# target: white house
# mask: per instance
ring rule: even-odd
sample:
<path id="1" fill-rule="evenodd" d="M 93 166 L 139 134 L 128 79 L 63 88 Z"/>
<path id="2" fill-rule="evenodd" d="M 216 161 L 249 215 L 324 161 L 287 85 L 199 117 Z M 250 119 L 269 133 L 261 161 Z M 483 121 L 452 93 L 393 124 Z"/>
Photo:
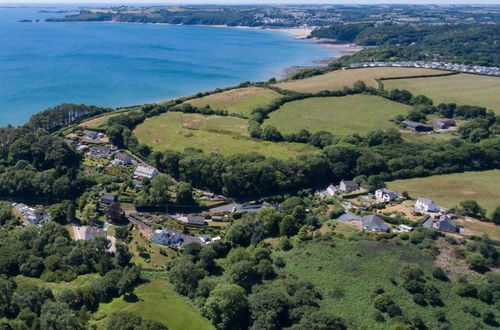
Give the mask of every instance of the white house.
<path id="1" fill-rule="evenodd" d="M 426 198 L 420 198 L 416 201 L 415 205 L 415 209 L 416 211 L 427 212 L 439 212 L 440 210 L 438 206 L 431 200 Z"/>
<path id="2" fill-rule="evenodd" d="M 132 159 L 131 158 L 128 154 L 124 153 L 117 153 L 115 156 L 114 161 L 116 164 L 121 165 L 128 165 L 132 163 Z"/>
<path id="3" fill-rule="evenodd" d="M 136 169 L 134 173 L 134 177 L 138 177 L 151 179 L 155 177 L 159 174 L 157 170 L 155 168 L 139 165 Z"/>
<path id="4" fill-rule="evenodd" d="M 385 188 L 382 188 L 375 191 L 375 196 L 377 199 L 378 200 L 384 202 L 389 202 L 395 200 L 399 197 L 397 193 L 393 191 L 389 190 Z"/>
<path id="5" fill-rule="evenodd" d="M 328 186 L 326 190 L 326 194 L 329 196 L 333 196 L 339 194 L 339 190 L 338 186 L 335 186 L 331 184 L 331 185 Z"/>

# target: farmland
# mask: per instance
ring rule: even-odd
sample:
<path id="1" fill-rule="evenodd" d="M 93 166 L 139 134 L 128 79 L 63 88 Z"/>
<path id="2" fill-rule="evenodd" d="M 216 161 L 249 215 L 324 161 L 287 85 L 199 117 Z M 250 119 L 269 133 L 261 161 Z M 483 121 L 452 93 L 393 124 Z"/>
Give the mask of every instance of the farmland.
<path id="1" fill-rule="evenodd" d="M 491 214 L 496 206 L 500 206 L 500 199 L 498 195 L 498 188 L 500 185 L 500 170 L 489 170 L 491 171 L 473 172 L 469 172 L 441 175 L 428 177 L 394 181 L 387 184 L 389 188 L 399 192 L 407 190 L 412 198 L 416 198 L 424 196 L 433 200 L 440 206 L 449 208 L 458 205 L 461 201 L 469 199 L 475 200 Z"/>
<path id="2" fill-rule="evenodd" d="M 372 300 L 374 291 L 378 288 L 382 288 L 387 293 L 391 295 L 402 310 L 405 316 L 413 317 L 418 315 L 430 330 L 437 327 L 435 313 L 439 310 L 446 311 L 446 318 L 452 329 L 477 321 L 472 315 L 462 312 L 461 307 L 462 298 L 454 293 L 450 282 L 437 281 L 429 277 L 433 284 L 439 291 L 446 310 L 441 307 L 435 307 L 428 305 L 424 307 L 416 304 L 412 300 L 412 295 L 403 288 L 399 279 L 399 274 L 402 266 L 409 263 L 417 265 L 429 276 L 434 266 L 431 257 L 412 244 L 398 245 L 391 242 L 341 239 L 337 238 L 329 242 L 316 242 L 304 243 L 290 251 L 275 253 L 275 256 L 281 256 L 286 262 L 285 271 L 313 283 L 319 291 L 323 298 L 321 308 L 344 318 L 349 328 L 356 329 L 390 329 L 389 323 L 375 321 L 373 317 L 375 310 Z M 475 299 L 467 299 L 467 304 L 481 310 L 489 306 Z M 356 237 L 357 233 L 350 236 Z"/>
<path id="3" fill-rule="evenodd" d="M 168 283 L 166 279 L 157 279 L 141 285 L 134 290 L 134 294 L 137 298 L 132 301 L 126 301 L 122 297 L 113 299 L 110 303 L 101 303 L 97 315 L 103 318 L 96 322 L 98 329 L 105 329 L 106 317 L 113 312 L 124 311 L 133 313 L 148 319 L 154 320 L 163 324 L 172 330 L 197 329 L 195 330 L 213 329 L 209 321 L 201 317 L 198 311 L 192 306 L 182 297 L 177 294 Z"/>
<path id="4" fill-rule="evenodd" d="M 447 73 L 443 71 L 431 69 L 415 68 L 381 67 L 379 68 L 369 68 L 345 70 L 334 71 L 329 73 L 305 79 L 286 81 L 278 84 L 277 86 L 284 89 L 302 92 L 319 92 L 323 90 L 339 90 L 346 86 L 352 86 L 356 81 L 361 80 L 365 82 L 369 86 L 377 88 L 378 84 L 376 80 L 380 78 L 401 77 L 427 75 L 433 75 Z"/>
<path id="5" fill-rule="evenodd" d="M 307 129 L 311 132 L 316 132 L 322 130 L 328 131 L 337 135 L 349 135 L 355 133 L 364 134 L 377 129 L 385 129 L 396 126 L 388 120 L 399 114 L 405 115 L 410 108 L 405 105 L 393 102 L 377 96 L 363 95 L 353 95 L 341 97 L 311 98 L 287 103 L 278 110 L 270 114 L 269 119 L 265 121 L 264 125 L 275 125 L 282 133 L 288 133 L 297 132 L 301 129 Z"/>
<path id="6" fill-rule="evenodd" d="M 279 99 L 281 95 L 274 91 L 269 89 L 256 87 L 249 87 L 245 88 L 240 88 L 213 94 L 200 98 L 191 100 L 186 102 L 196 107 L 204 107 L 208 105 L 213 109 L 220 110 L 226 110 L 230 113 L 237 113 L 249 116 L 252 110 L 259 107 L 265 107 L 275 100 Z"/>
<path id="7" fill-rule="evenodd" d="M 410 90 L 413 94 L 423 94 L 433 99 L 435 104 L 443 102 L 474 105 L 482 106 L 494 110 L 498 115 L 500 112 L 500 99 L 498 92 L 500 89 L 500 78 L 467 74 L 460 74 L 450 76 L 421 78 L 399 79 L 384 81 L 384 86 L 386 90 L 398 88 Z"/>
<path id="8" fill-rule="evenodd" d="M 250 138 L 247 132 L 247 120 L 226 116 L 206 116 L 198 114 L 188 114 L 173 112 L 169 112 L 147 120 L 136 128 L 134 132 L 140 142 L 148 144 L 155 150 L 165 150 L 169 149 L 181 151 L 188 147 L 196 147 L 208 152 L 216 151 L 226 155 L 233 154 L 255 152 L 267 156 L 272 156 L 278 158 L 288 158 L 303 153 L 316 152 L 315 148 L 306 144 L 284 143 L 278 143 L 258 140 Z"/>

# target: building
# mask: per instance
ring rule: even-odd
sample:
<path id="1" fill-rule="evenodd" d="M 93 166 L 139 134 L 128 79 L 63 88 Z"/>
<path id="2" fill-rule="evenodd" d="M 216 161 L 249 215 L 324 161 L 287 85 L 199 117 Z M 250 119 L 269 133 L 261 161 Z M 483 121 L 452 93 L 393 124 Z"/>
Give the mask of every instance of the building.
<path id="1" fill-rule="evenodd" d="M 170 230 L 165 228 L 166 229 L 156 230 L 153 235 L 152 240 L 155 243 L 168 246 L 181 245 L 184 241 L 184 240 L 181 234 Z"/>
<path id="2" fill-rule="evenodd" d="M 192 215 L 187 215 L 186 218 L 186 222 L 188 225 L 197 226 L 205 226 L 206 224 L 206 220 L 204 216 Z"/>
<path id="3" fill-rule="evenodd" d="M 83 137 L 92 140 L 94 140 L 98 138 L 98 132 L 91 130 L 84 130 L 83 133 Z"/>
<path id="4" fill-rule="evenodd" d="M 112 152 L 111 148 L 107 146 L 94 146 L 89 149 L 86 153 L 86 157 L 95 159 L 108 158 L 111 156 Z"/>
<path id="5" fill-rule="evenodd" d="M 393 191 L 389 190 L 385 188 L 382 188 L 375 191 L 375 195 L 377 199 L 378 200 L 384 202 L 388 202 L 396 200 L 399 197 L 397 193 Z"/>
<path id="6" fill-rule="evenodd" d="M 15 215 L 22 219 L 25 225 L 40 225 L 46 222 L 52 220 L 45 209 L 37 208 L 30 207 L 22 203 L 18 204 L 13 204 L 14 210 L 13 210 Z"/>
<path id="7" fill-rule="evenodd" d="M 439 212 L 440 210 L 438 206 L 431 200 L 426 198 L 419 198 L 416 202 L 414 207 L 415 211 L 422 212 Z"/>
<path id="8" fill-rule="evenodd" d="M 402 122 L 406 127 L 407 128 L 413 131 L 418 132 L 424 132 L 433 131 L 433 127 L 432 126 L 417 122 L 406 120 Z"/>
<path id="9" fill-rule="evenodd" d="M 339 187 L 332 184 L 328 186 L 326 190 L 326 194 L 329 196 L 334 196 L 340 193 Z"/>
<path id="10" fill-rule="evenodd" d="M 359 186 L 355 181 L 347 180 L 342 180 L 339 185 L 338 187 L 341 192 L 346 193 L 359 190 Z"/>
<path id="11" fill-rule="evenodd" d="M 361 220 L 362 221 L 363 229 L 370 230 L 370 231 L 381 232 L 387 233 L 391 231 L 391 225 L 387 223 L 375 214 L 364 216 L 363 216 Z"/>
<path id="12" fill-rule="evenodd" d="M 108 210 L 109 206 L 110 206 L 117 201 L 117 196 L 114 194 L 108 193 L 106 192 L 102 194 L 100 200 L 100 209 L 103 210 Z"/>
<path id="13" fill-rule="evenodd" d="M 130 156 L 126 153 L 124 153 L 120 152 L 115 155 L 114 161 L 116 164 L 124 166 L 124 165 L 128 165 L 132 163 L 132 160 Z"/>
<path id="14" fill-rule="evenodd" d="M 422 223 L 423 227 L 438 230 L 443 232 L 454 233 L 462 233 L 462 228 L 458 226 L 456 222 L 446 215 L 442 215 L 437 218 L 430 216 L 425 219 Z"/>
<path id="15" fill-rule="evenodd" d="M 451 119 L 441 119 L 437 120 L 434 120 L 432 123 L 433 126 L 438 129 L 447 129 L 451 127 L 455 127 L 456 125 L 456 124 L 455 120 Z"/>
<path id="16" fill-rule="evenodd" d="M 98 228 L 90 227 L 85 227 L 85 240 L 91 240 L 97 237 L 100 237 L 107 238 L 107 232 Z"/>
<path id="17" fill-rule="evenodd" d="M 159 174 L 157 170 L 155 169 L 156 168 L 139 165 L 136 169 L 134 173 L 134 177 L 139 178 L 144 178 L 151 179 L 155 177 Z"/>

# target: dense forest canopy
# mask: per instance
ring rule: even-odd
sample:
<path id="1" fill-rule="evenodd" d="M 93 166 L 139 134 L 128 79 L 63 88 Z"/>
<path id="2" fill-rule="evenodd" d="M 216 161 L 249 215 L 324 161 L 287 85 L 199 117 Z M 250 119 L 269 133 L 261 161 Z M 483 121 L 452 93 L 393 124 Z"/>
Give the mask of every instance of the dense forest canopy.
<path id="1" fill-rule="evenodd" d="M 483 25 L 463 24 L 454 25 L 420 26 L 384 24 L 380 25 L 360 24 L 337 24 L 331 26 L 318 29 L 311 33 L 311 37 L 336 39 L 340 41 L 351 42 L 364 46 L 379 46 L 375 48 L 368 48 L 348 59 L 353 62 L 369 60 L 374 61 L 415 60 L 426 60 L 436 58 L 447 61 L 490 66 L 500 66 L 500 24 Z"/>

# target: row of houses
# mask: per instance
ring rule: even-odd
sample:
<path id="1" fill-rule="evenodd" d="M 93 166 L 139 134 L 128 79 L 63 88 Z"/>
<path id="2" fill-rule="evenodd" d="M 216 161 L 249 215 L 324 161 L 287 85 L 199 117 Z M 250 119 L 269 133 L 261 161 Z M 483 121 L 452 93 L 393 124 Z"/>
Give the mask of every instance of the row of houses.
<path id="1" fill-rule="evenodd" d="M 343 180 L 337 185 L 330 184 L 325 191 L 320 192 L 320 194 L 323 198 L 325 197 L 338 195 L 340 194 L 353 192 L 359 190 L 360 188 L 359 184 L 352 180 Z"/>
<path id="2" fill-rule="evenodd" d="M 445 70 L 452 71 L 485 75 L 494 76 L 500 76 L 500 67 L 471 66 L 462 64 L 441 62 L 442 61 L 434 61 L 430 62 L 424 61 L 396 61 L 394 62 L 364 62 L 354 63 L 350 65 L 350 68 L 382 67 L 403 67 L 424 68 Z"/>

